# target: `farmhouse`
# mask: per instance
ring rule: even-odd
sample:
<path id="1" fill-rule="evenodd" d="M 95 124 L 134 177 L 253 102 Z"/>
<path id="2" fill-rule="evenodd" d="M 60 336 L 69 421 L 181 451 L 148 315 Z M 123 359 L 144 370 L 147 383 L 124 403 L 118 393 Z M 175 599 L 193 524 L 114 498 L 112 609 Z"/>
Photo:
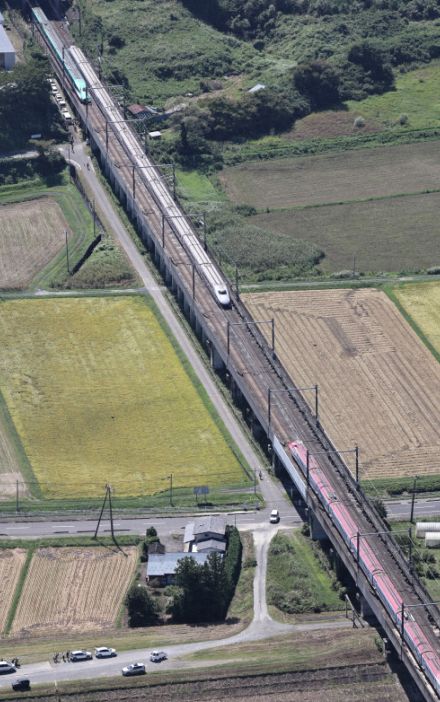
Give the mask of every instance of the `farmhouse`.
<path id="1" fill-rule="evenodd" d="M 215 551 L 224 553 L 226 549 L 226 541 L 225 534 L 226 528 L 224 519 L 220 516 L 211 516 L 211 515 L 186 524 L 184 535 L 184 552 L 211 552 Z"/>
<path id="2" fill-rule="evenodd" d="M 15 63 L 16 59 L 16 53 L 14 48 L 6 32 L 4 25 L 4 20 L 3 16 L 0 11 L 0 69 L 10 70 L 14 68 Z"/>
<path id="3" fill-rule="evenodd" d="M 152 581 L 163 586 L 173 584 L 175 571 L 180 560 L 184 558 L 189 557 L 195 560 L 200 565 L 204 564 L 210 554 L 208 552 L 200 553 L 177 552 L 165 554 L 150 554 L 146 569 L 146 581 L 153 585 Z"/>

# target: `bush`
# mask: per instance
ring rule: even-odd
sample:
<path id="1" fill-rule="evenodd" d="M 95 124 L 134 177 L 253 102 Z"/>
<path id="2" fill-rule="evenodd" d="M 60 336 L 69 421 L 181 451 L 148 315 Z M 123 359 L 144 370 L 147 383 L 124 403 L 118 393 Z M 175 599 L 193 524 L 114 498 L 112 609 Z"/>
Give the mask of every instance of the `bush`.
<path id="1" fill-rule="evenodd" d="M 125 602 L 128 610 L 128 618 L 129 626 L 134 628 L 146 626 L 156 622 L 158 617 L 158 608 L 156 603 L 151 597 L 145 587 L 138 584 L 134 584 L 127 594 Z"/>
<path id="2" fill-rule="evenodd" d="M 359 116 L 354 119 L 354 121 L 353 126 L 359 129 L 365 127 L 366 122 L 364 118 L 361 116 Z"/>
<path id="3" fill-rule="evenodd" d="M 240 574 L 241 569 L 242 551 L 242 545 L 240 535 L 238 530 L 236 527 L 228 526 L 226 531 L 227 545 L 227 550 L 224 559 L 224 568 L 227 581 L 227 591 L 225 601 L 225 615 L 233 596 Z"/>

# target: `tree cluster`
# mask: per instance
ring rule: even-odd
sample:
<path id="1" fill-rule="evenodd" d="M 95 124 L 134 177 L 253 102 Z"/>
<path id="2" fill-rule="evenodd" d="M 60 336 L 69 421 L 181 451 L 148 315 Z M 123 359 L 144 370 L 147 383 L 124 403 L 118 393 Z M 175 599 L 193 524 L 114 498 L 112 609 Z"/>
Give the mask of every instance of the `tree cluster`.
<path id="1" fill-rule="evenodd" d="M 128 622 L 130 627 L 142 627 L 156 623 L 158 618 L 158 608 L 156 603 L 150 595 L 146 587 L 136 582 L 128 591 L 125 602 L 128 612 Z"/>
<path id="2" fill-rule="evenodd" d="M 228 527 L 227 533 L 228 545 L 227 552 L 224 558 L 218 553 L 211 553 L 204 564 L 199 564 L 189 557 L 182 559 L 179 563 L 175 573 L 175 581 L 176 589 L 170 610 L 175 621 L 193 623 L 223 620 L 225 617 L 240 574 L 242 550 L 241 542 L 238 530 L 233 527 Z"/>
<path id="3" fill-rule="evenodd" d="M 49 66 L 47 60 L 37 55 L 25 64 L 18 64 L 11 72 L 0 72 L 0 123 L 3 127 L 0 131 L 0 149 L 5 150 L 12 149 L 27 142 L 32 134 L 41 133 L 45 139 L 56 134 L 59 130 L 57 109 L 50 98 L 50 86 L 47 80 L 49 72 Z"/>

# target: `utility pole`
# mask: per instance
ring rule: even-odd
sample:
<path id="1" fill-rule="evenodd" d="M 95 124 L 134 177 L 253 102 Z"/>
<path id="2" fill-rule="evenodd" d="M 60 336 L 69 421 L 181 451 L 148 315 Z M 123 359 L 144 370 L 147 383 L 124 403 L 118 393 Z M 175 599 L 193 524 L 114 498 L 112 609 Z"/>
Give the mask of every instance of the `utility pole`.
<path id="1" fill-rule="evenodd" d="M 169 477 L 168 475 L 170 482 L 170 506 L 173 506 L 173 473 L 170 473 Z"/>
<path id="2" fill-rule="evenodd" d="M 70 276 L 69 252 L 68 245 L 68 232 L 66 228 L 65 233 L 66 251 L 66 255 L 67 271 Z"/>
<path id="3" fill-rule="evenodd" d="M 414 524 L 414 514 L 415 502 L 416 486 L 418 478 L 417 474 L 414 478 L 413 484 L 412 495 L 411 505 L 410 522 Z"/>

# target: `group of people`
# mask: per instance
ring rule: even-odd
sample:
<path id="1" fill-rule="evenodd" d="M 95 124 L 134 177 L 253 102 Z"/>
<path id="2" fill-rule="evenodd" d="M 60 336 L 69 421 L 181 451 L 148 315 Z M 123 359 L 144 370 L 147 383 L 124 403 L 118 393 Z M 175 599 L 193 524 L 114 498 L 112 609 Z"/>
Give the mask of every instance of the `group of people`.
<path id="1" fill-rule="evenodd" d="M 53 655 L 53 662 L 56 664 L 62 662 L 60 661 L 66 662 L 70 662 L 70 651 L 66 651 L 68 652 L 61 652 L 63 653 L 58 652 Z"/>

